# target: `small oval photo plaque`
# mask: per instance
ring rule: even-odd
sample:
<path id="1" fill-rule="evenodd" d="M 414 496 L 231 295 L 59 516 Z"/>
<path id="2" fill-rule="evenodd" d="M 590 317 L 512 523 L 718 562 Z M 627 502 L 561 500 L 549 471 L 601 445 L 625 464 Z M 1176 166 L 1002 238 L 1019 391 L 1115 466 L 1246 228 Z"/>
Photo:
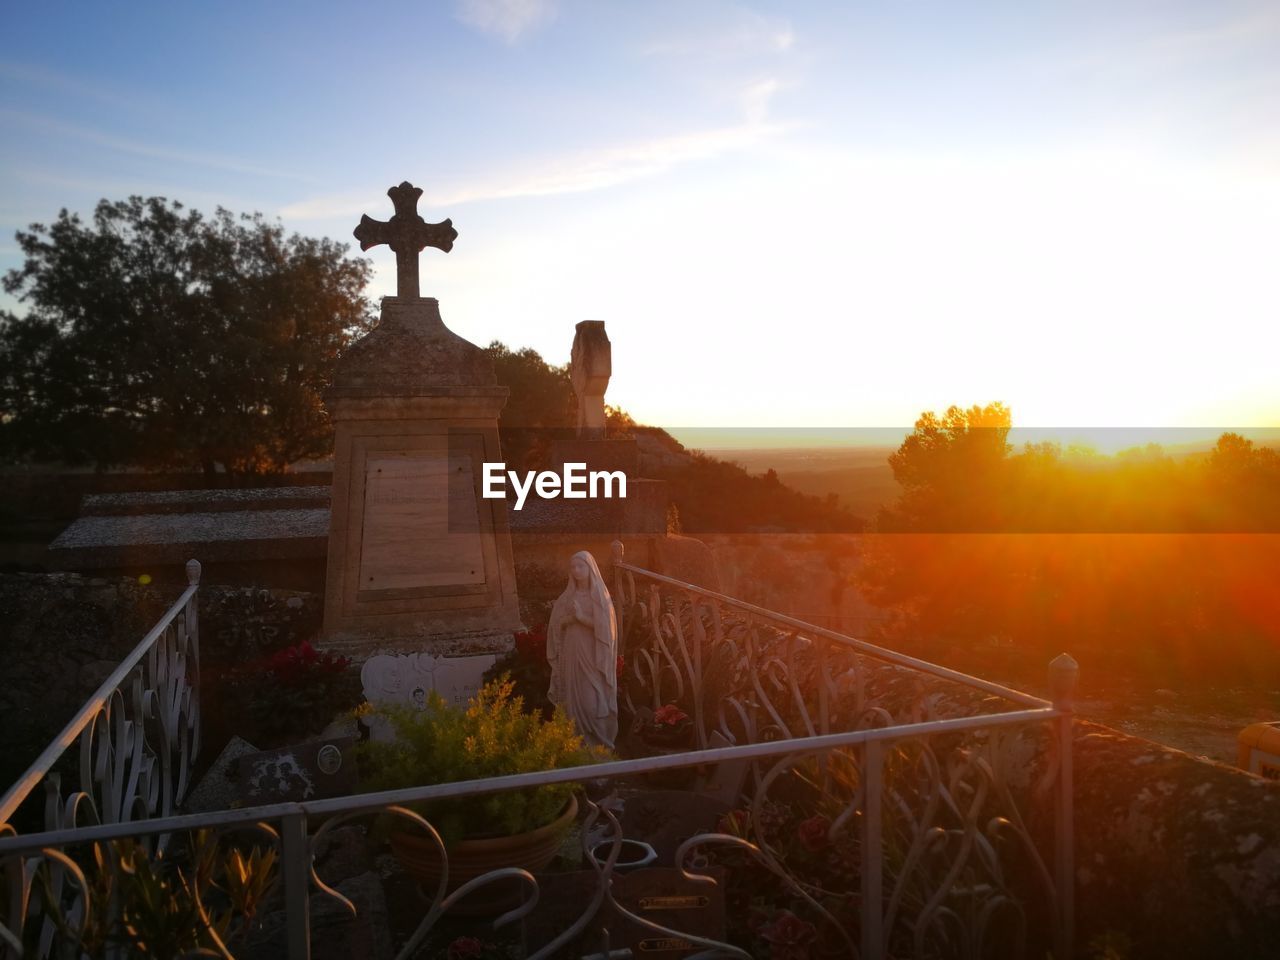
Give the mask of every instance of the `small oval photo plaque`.
<path id="1" fill-rule="evenodd" d="M 333 744 L 326 744 L 317 752 L 317 765 L 322 772 L 328 775 L 334 775 L 342 765 L 342 754 L 340 748 Z"/>

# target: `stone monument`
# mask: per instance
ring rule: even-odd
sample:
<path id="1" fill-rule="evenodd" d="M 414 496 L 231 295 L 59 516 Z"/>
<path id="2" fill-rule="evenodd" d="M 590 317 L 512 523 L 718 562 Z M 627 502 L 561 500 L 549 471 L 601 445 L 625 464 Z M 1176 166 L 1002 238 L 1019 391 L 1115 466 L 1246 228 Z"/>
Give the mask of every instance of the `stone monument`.
<path id="1" fill-rule="evenodd" d="M 604 440 L 606 421 L 604 398 L 611 375 L 611 346 L 603 321 L 582 321 L 577 324 L 571 352 L 570 372 L 572 385 L 577 397 L 577 435 L 580 440 Z"/>
<path id="2" fill-rule="evenodd" d="M 502 461 L 497 422 L 509 390 L 497 384 L 491 361 L 482 349 L 451 332 L 442 321 L 437 299 L 419 296 L 418 255 L 427 245 L 448 252 L 457 234 L 449 220 L 429 225 L 415 210 L 422 190 L 406 182 L 387 190 L 396 212 L 386 223 L 364 216 L 354 233 L 364 251 L 385 242 L 397 255 L 397 296 L 382 299 L 380 324 L 343 354 L 325 400 L 335 425 L 335 455 L 327 565 L 323 646 L 365 662 L 364 674 L 380 689 L 413 690 L 422 684 L 421 658 L 426 656 L 438 688 L 443 675 L 446 695 L 474 687 L 494 655 L 511 649 L 513 631 L 520 628 L 512 550 L 505 501 L 481 498 L 482 463 Z"/>
<path id="3" fill-rule="evenodd" d="M 606 416 L 604 399 L 612 374 L 612 352 L 604 321 L 583 321 L 576 324 L 570 359 L 570 380 L 576 396 L 577 412 L 576 429 L 573 436 L 560 438 L 552 447 L 550 458 L 553 467 L 559 468 L 568 462 L 584 462 L 589 469 L 620 470 L 627 474 L 629 483 L 638 477 L 638 450 L 633 439 L 606 439 Z"/>

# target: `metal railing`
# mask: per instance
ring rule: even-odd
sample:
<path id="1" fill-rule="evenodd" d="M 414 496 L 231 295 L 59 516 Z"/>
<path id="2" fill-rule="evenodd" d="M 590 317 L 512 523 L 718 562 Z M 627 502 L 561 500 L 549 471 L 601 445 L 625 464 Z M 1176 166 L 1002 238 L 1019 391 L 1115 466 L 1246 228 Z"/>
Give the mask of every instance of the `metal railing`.
<path id="1" fill-rule="evenodd" d="M 626 563 L 622 543 L 613 543 L 614 597 L 627 664 L 636 679 L 625 695 L 633 712 L 674 703 L 692 716 L 696 746 L 776 740 L 799 743 L 843 730 L 877 730 L 851 764 L 860 784 L 852 805 L 862 827 L 861 956 L 884 957 L 891 943 L 909 943 L 910 956 L 924 956 L 930 930 L 981 945 L 983 917 L 1028 898 L 1013 889 L 985 829 L 1014 833 L 1032 865 L 1020 880 L 1043 889 L 1054 956 L 1071 957 L 1074 922 L 1073 866 L 1072 703 L 1078 665 L 1065 653 L 1050 663 L 1051 701 L 863 641 L 685 582 Z M 894 787 L 895 802 L 917 803 L 922 813 L 893 839 L 907 850 L 896 865 L 884 862 L 884 770 L 891 753 L 923 766 L 925 781 L 912 791 Z M 985 904 L 970 905 L 973 921 L 967 930 L 945 901 L 961 885 L 969 891 L 986 890 Z M 1024 808 L 1034 805 L 1046 823 L 1038 845 L 1028 826 Z M 913 883 L 933 891 L 911 916 L 905 909 Z M 954 856 L 930 857 L 948 837 L 958 843 Z M 768 776 L 755 771 L 756 790 L 768 792 Z M 961 730 L 971 738 L 939 737 Z M 948 714 L 966 715 L 959 727 Z M 1023 779 L 1021 797 L 1011 781 Z M 995 736 L 996 731 L 1018 731 L 1014 736 Z M 1025 782 L 1034 765 L 1036 783 Z M 1034 732 L 1034 743 L 1019 739 Z M 965 784 L 970 774 L 982 782 Z"/>
<path id="2" fill-rule="evenodd" d="M 199 747 L 199 647 L 197 603 L 201 565 L 193 559 L 186 564 L 188 586 L 160 620 L 114 670 L 20 778 L 0 797 L 0 831 L 42 781 L 46 787 L 46 828 L 74 826 L 82 815 L 107 823 L 170 815 L 184 798 Z M 61 779 L 53 766 L 79 740 L 79 790 L 66 799 L 61 796 Z"/>
<path id="3" fill-rule="evenodd" d="M 693 749 L 575 768 L 208 813 L 85 824 L 64 821 L 32 836 L 0 836 L 0 869 L 28 890 L 37 871 L 61 864 L 59 851 L 122 838 L 263 827 L 280 851 L 289 957 L 309 958 L 312 896 L 332 896 L 355 912 L 350 902 L 319 880 L 314 865 L 316 848 L 329 832 L 350 820 L 381 812 L 411 822 L 436 846 L 445 871 L 420 923 L 398 955 L 412 957 L 461 899 L 490 884 L 518 882 L 522 901 L 492 923 L 495 928 L 521 924 L 537 906 L 539 885 L 535 876 L 513 867 L 490 872 L 448 892 L 448 850 L 433 826 L 406 806 L 555 784 L 609 781 L 733 763 L 750 768 L 740 795 L 750 837 L 713 830 L 684 840 L 674 858 L 687 882 L 715 884 L 703 867 L 709 852 L 730 851 L 763 867 L 859 960 L 891 956 L 979 956 L 998 940 L 1012 956 L 1029 950 L 1028 925 L 1047 924 L 1054 957 L 1071 957 L 1071 663 L 1059 660 L 1052 702 L 843 636 L 623 562 L 619 544 L 614 555 L 615 596 L 630 680 L 623 698 L 641 720 L 649 704 L 679 703 L 694 719 Z M 768 837 L 773 790 L 801 773 L 818 781 L 833 814 L 826 823 L 827 837 L 857 854 L 847 890 L 857 905 L 835 914 Z M 597 874 L 593 895 L 572 924 L 545 943 L 527 945 L 528 958 L 555 958 L 601 916 L 622 917 L 657 935 L 681 938 L 708 956 L 751 957 L 742 947 L 659 925 L 617 902 L 612 881 L 624 834 L 611 808 L 588 801 L 583 833 L 584 863 Z M 19 942 L 31 903 L 25 894 L 0 917 L 0 941 Z M 604 863 L 588 855 L 588 838 L 600 827 L 612 844 Z M 624 957 L 630 952 L 611 950 L 607 932 L 588 957 Z M 84 878 L 67 867 L 69 898 L 79 896 Z M 1042 830 L 1028 821 L 1031 815 L 1048 818 Z M 194 585 L 169 615 L 192 598 Z"/>

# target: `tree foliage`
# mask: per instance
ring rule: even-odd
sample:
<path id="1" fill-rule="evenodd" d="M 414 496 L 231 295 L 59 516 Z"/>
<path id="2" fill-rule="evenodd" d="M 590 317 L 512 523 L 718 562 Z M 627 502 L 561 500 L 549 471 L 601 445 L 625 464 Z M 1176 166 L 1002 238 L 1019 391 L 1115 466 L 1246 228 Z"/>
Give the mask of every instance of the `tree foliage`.
<path id="1" fill-rule="evenodd" d="M 160 469 L 225 466 L 228 472 L 273 472 L 294 460 L 328 453 L 332 436 L 320 397 L 340 351 L 372 322 L 363 291 L 371 271 L 367 261 L 346 258 L 344 244 L 292 235 L 259 214 L 237 216 L 221 207 L 210 218 L 163 198 L 134 197 L 121 202 L 100 201 L 89 224 L 64 209 L 50 226 L 38 224 L 16 235 L 26 263 L 5 276 L 4 287 L 26 305 L 26 315 L 0 314 L 0 452 L 11 458 L 23 456 L 105 467 L 128 464 Z"/>
<path id="2" fill-rule="evenodd" d="M 1280 454 L 1236 434 L 1224 432 L 1210 452 L 1175 456 L 1154 444 L 1106 455 L 1050 443 L 1028 444 L 1015 451 L 1007 442 L 1010 412 L 997 404 L 923 415 L 890 461 L 904 493 L 880 514 L 856 579 L 870 603 L 901 612 L 890 641 L 924 645 L 920 652 L 939 657 L 939 643 L 964 652 L 1006 643 L 1045 658 L 1065 648 L 1101 660 L 1135 662 L 1186 675 L 1239 668 L 1242 661 L 1280 663 L 1280 598 L 1273 586 L 1280 550 Z"/>

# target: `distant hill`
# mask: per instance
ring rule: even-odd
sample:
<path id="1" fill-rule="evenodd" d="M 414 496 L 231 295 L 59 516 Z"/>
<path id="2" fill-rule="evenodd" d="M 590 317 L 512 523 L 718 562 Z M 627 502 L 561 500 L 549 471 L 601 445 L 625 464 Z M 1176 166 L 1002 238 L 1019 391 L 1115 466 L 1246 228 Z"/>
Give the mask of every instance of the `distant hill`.
<path id="1" fill-rule="evenodd" d="M 902 492 L 886 460 L 895 447 L 845 447 L 841 448 L 796 449 L 712 450 L 716 456 L 737 464 L 753 474 L 773 469 L 782 483 L 799 492 L 824 499 L 834 493 L 838 504 L 860 517 L 869 518 L 875 516 L 879 508 L 894 501 Z"/>
<path id="2" fill-rule="evenodd" d="M 673 527 L 689 533 L 788 532 L 855 532 L 864 529 L 866 514 L 856 514 L 839 502 L 834 493 L 807 494 L 784 482 L 768 466 L 759 472 L 685 446 L 661 428 L 639 424 L 622 409 L 606 407 L 606 436 L 613 438 L 634 437 L 639 447 L 641 476 L 667 481 L 674 510 L 668 519 Z M 498 382 L 511 390 L 501 415 L 500 430 L 505 458 L 529 469 L 545 467 L 551 444 L 576 423 L 576 402 L 566 366 L 549 365 L 537 352 L 527 348 L 514 351 L 496 340 L 487 349 L 494 362 Z"/>

